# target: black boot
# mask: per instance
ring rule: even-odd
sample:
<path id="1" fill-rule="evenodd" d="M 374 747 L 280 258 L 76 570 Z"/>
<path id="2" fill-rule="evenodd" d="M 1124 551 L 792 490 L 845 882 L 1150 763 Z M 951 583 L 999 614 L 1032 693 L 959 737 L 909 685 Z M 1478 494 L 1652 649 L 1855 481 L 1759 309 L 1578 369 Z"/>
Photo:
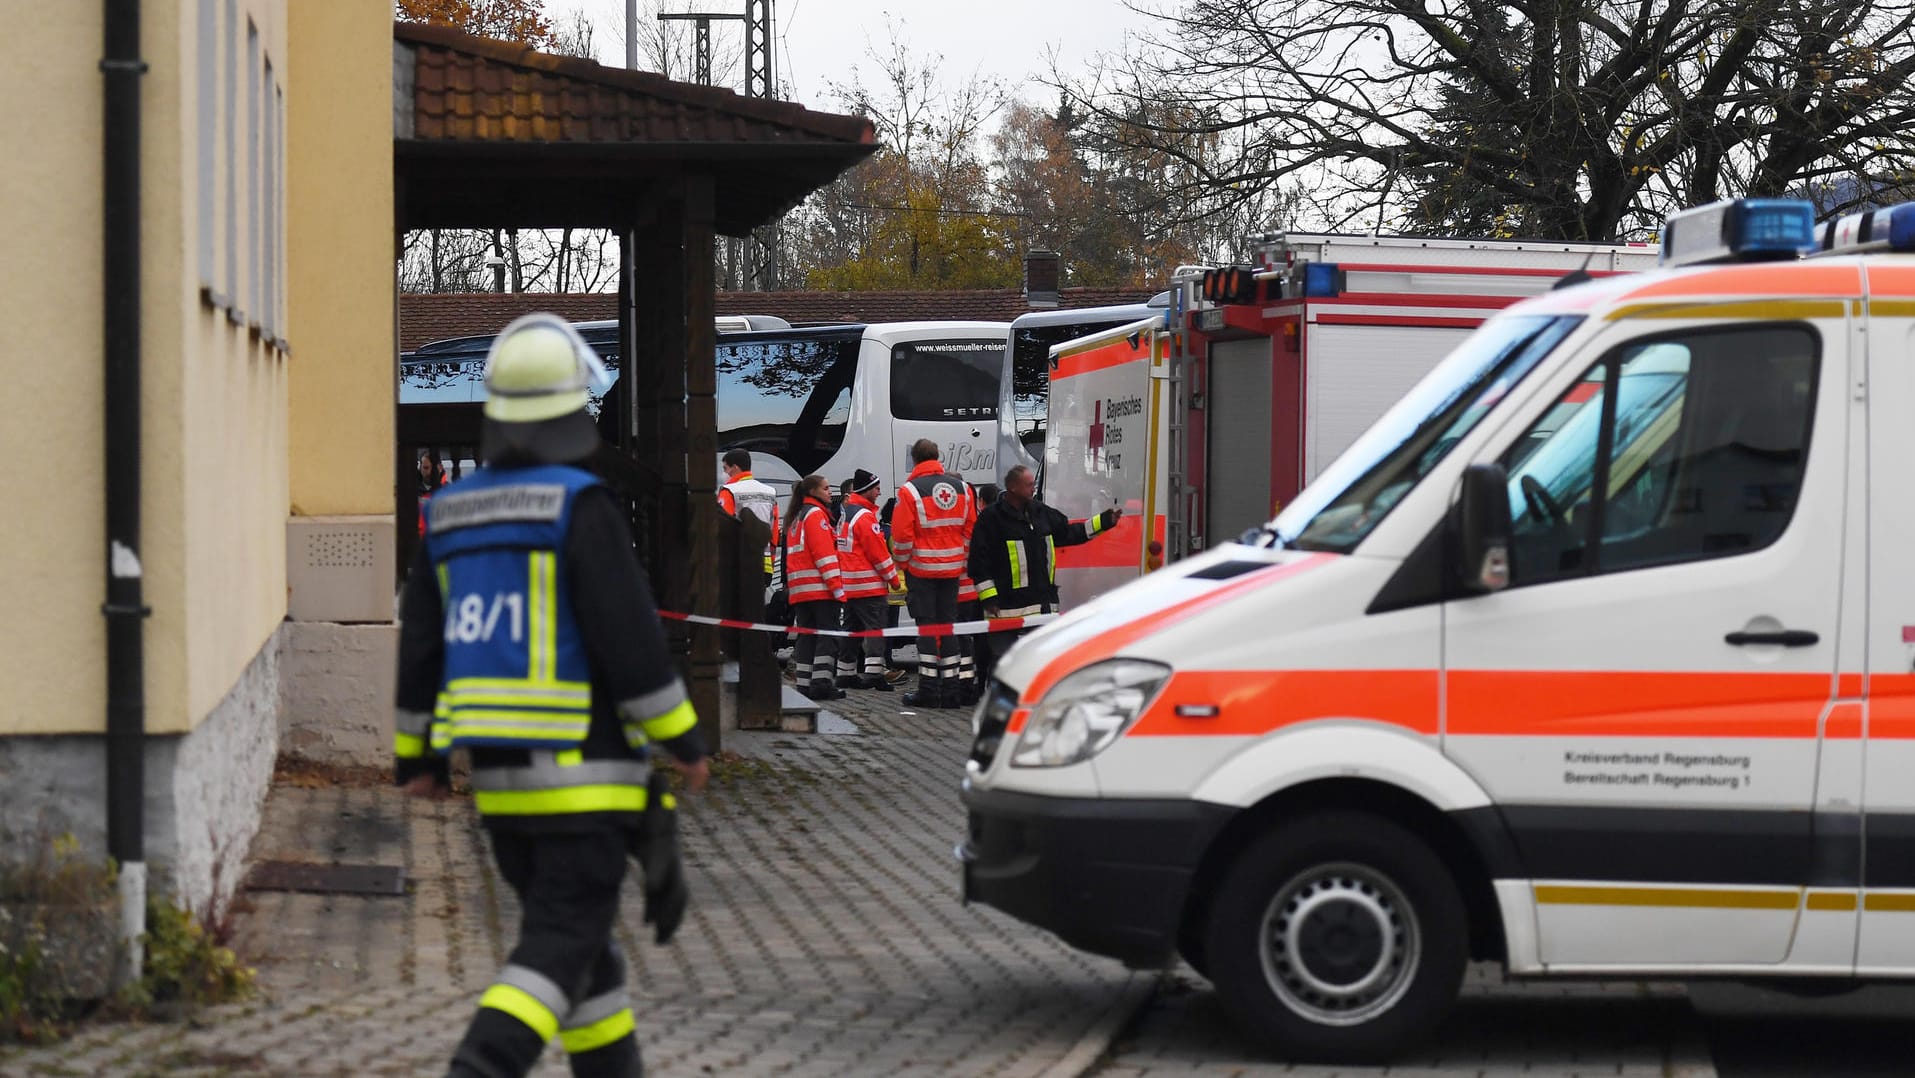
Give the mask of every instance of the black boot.
<path id="1" fill-rule="evenodd" d="M 940 682 L 920 677 L 918 689 L 903 695 L 901 701 L 905 706 L 921 709 L 938 709 L 944 706 Z"/>
<path id="2" fill-rule="evenodd" d="M 800 689 L 801 694 L 816 702 L 830 701 L 842 698 L 845 694 L 829 681 L 813 681 Z"/>
<path id="3" fill-rule="evenodd" d="M 868 690 L 888 693 L 893 691 L 892 685 L 881 675 L 867 675 L 860 680 L 858 687 Z"/>

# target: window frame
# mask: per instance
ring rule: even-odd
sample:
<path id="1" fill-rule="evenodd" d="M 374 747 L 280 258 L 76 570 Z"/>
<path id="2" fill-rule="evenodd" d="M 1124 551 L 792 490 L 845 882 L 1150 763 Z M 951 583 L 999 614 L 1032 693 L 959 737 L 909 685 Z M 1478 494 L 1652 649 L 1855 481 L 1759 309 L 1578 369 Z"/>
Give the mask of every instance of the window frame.
<path id="1" fill-rule="evenodd" d="M 1828 353 L 1826 337 L 1812 322 L 1798 318 L 1767 321 L 1693 325 L 1638 336 L 1611 345 L 1594 361 L 1582 367 L 1575 378 L 1542 412 L 1516 430 L 1514 437 L 1487 458 L 1500 464 L 1564 398 L 1602 369 L 1603 379 L 1594 463 L 1590 479 L 1590 512 L 1580 528 L 1585 555 L 1577 569 L 1525 581 L 1516 546 L 1517 536 L 1511 535 L 1512 572 L 1508 586 L 1511 590 L 1708 561 L 1756 553 L 1778 544 L 1793 525 L 1801 499 L 1800 490 L 1780 528 L 1759 545 L 1692 552 L 1608 569 L 1604 564 L 1605 538 L 1610 505 L 1616 494 L 1611 489 L 1623 354 L 1667 342 L 1688 344 L 1701 338 L 1783 331 L 1800 334 L 1808 342 L 1810 370 L 1798 484 L 1806 484 L 1822 395 L 1823 365 Z M 1684 371 L 1683 410 L 1690 408 L 1695 368 Z M 1677 437 L 1690 427 L 1685 415 L 1679 422 Z M 1540 446 L 1525 456 L 1524 465 L 1540 452 Z M 1511 472 L 1511 481 L 1519 481 L 1520 466 Z"/>

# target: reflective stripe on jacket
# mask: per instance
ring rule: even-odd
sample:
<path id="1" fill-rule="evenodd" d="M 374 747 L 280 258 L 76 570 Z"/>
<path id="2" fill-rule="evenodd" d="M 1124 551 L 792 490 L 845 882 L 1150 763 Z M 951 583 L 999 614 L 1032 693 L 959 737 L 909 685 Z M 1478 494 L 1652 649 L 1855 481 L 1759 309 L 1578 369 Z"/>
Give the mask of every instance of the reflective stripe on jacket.
<path id="1" fill-rule="evenodd" d="M 999 607 L 1000 616 L 1014 616 L 1003 611 L 1055 606 L 1059 599 L 1056 584 L 1056 548 L 1085 543 L 1102 530 L 1102 514 L 1077 523 L 1040 501 L 1032 500 L 1021 511 L 1002 498 L 979 515 L 973 534 L 973 545 L 967 569 L 977 582 L 980 601 Z"/>
<path id="2" fill-rule="evenodd" d="M 874 506 L 861 495 L 851 494 L 845 498 L 844 517 L 837 531 L 839 566 L 847 598 L 884 597 L 902 581 L 878 526 L 878 515 Z"/>
<path id="3" fill-rule="evenodd" d="M 937 460 L 918 465 L 900 490 L 892 527 L 893 551 L 898 564 L 908 572 L 925 578 L 956 578 L 963 575 L 977 509 L 970 489 L 960 478 L 945 474 Z"/>
<path id="4" fill-rule="evenodd" d="M 836 540 L 829 523 L 829 510 L 814 498 L 808 498 L 795 523 L 787 530 L 786 543 L 787 599 L 791 603 L 822 601 L 842 601 L 845 595 Z"/>

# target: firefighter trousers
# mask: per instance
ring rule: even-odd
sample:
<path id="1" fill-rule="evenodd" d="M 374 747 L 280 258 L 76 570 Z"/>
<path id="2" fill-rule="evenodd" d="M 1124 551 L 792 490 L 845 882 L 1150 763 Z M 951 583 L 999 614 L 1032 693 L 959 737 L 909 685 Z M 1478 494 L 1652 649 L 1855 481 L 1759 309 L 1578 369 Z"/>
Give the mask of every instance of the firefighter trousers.
<path id="1" fill-rule="evenodd" d="M 955 697 L 959 657 L 958 638 L 947 636 L 918 636 L 919 670 L 918 692 L 927 698 L 941 698 L 948 691 Z M 907 600 L 912 617 L 920 625 L 947 625 L 956 621 L 959 580 L 955 577 L 932 578 L 909 574 Z"/>
<path id="2" fill-rule="evenodd" d="M 548 1040 L 559 1038 L 575 1078 L 638 1078 L 643 1071 L 629 1000 L 624 987 L 624 964 L 613 937 L 629 835 L 611 826 L 584 833 L 526 834 L 491 829 L 490 838 L 501 875 L 517 894 L 522 909 L 519 940 L 492 985 L 487 989 L 448 1070 L 451 1078 L 520 1078 L 534 1068 Z"/>

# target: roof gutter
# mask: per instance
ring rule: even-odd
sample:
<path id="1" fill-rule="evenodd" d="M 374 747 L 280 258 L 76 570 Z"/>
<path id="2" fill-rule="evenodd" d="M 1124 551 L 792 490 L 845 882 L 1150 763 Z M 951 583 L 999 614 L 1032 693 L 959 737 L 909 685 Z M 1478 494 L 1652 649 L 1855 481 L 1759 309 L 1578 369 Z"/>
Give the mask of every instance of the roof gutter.
<path id="1" fill-rule="evenodd" d="M 140 560 L 141 462 L 141 87 L 147 65 L 140 57 L 140 0 L 104 0 L 105 54 L 99 65 L 104 81 L 103 257 L 105 473 L 107 560 L 105 615 L 107 628 L 106 811 L 108 855 L 117 863 L 123 945 L 116 980 L 123 985 L 138 976 L 144 964 L 140 940 L 145 931 L 146 885 L 143 833 L 145 711 L 143 677 L 143 624 L 150 610 L 144 603 Z"/>

